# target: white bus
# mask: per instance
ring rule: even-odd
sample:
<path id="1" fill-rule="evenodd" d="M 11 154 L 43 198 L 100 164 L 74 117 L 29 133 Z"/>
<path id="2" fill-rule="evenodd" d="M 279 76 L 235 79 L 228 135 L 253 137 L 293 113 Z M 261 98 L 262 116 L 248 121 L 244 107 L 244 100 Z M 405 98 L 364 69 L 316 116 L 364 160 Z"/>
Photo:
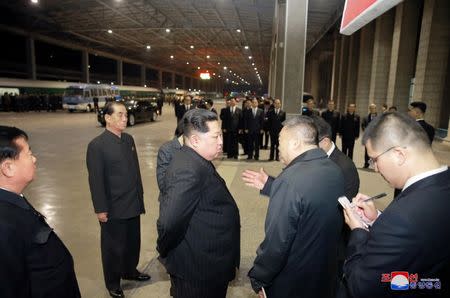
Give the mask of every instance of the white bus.
<path id="1" fill-rule="evenodd" d="M 63 104 L 63 108 L 70 112 L 77 111 L 84 111 L 89 112 L 94 109 L 94 102 L 97 101 L 99 108 L 103 108 L 105 104 L 108 100 L 118 99 L 119 94 L 119 90 L 116 88 L 112 88 L 112 86 L 104 84 L 77 84 L 69 86 L 65 89 L 62 102 Z"/>

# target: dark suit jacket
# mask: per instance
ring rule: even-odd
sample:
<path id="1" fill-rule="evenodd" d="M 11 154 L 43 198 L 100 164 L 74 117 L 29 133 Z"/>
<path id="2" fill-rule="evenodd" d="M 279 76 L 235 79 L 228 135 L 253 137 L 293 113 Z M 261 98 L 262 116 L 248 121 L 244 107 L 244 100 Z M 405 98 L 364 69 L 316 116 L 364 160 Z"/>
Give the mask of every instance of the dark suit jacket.
<path id="1" fill-rule="evenodd" d="M 337 198 L 344 193 L 344 180 L 340 169 L 335 163 L 328 159 L 324 151 L 317 148 L 305 152 L 292 161 L 275 180 L 269 180 L 262 192 L 266 193 L 270 188 L 270 200 L 265 225 L 265 238 L 257 250 L 257 256 L 249 273 L 253 287 L 256 291 L 258 286 L 264 286 L 268 297 L 279 297 L 326 298 L 333 297 L 336 281 L 337 259 L 337 249 L 343 223 L 342 214 L 338 206 Z M 323 181 L 319 188 L 317 185 L 318 180 Z"/>
<path id="2" fill-rule="evenodd" d="M 422 119 L 417 121 L 422 127 L 425 131 L 426 132 L 430 142 L 430 144 L 432 143 L 434 139 L 435 131 L 434 127 L 429 124 L 424 120 Z"/>
<path id="3" fill-rule="evenodd" d="M 277 114 L 276 116 L 275 109 L 271 109 L 273 110 L 270 110 L 268 115 L 269 123 L 269 128 L 270 134 L 274 135 L 278 135 L 283 127 L 282 123 L 286 120 L 286 113 L 282 110 L 280 109 L 278 116 Z"/>
<path id="4" fill-rule="evenodd" d="M 121 139 L 106 129 L 102 134 L 92 140 L 88 146 L 86 160 L 88 171 L 90 191 L 94 207 L 95 213 L 108 212 L 108 218 L 113 219 L 125 219 L 135 217 L 145 212 L 143 197 L 143 189 L 136 147 L 132 136 L 126 133 L 122 133 Z"/>
<path id="5" fill-rule="evenodd" d="M 359 190 L 360 181 L 357 169 L 354 163 L 348 156 L 344 154 L 336 147 L 335 148 L 329 157 L 332 161 L 336 163 L 342 171 L 344 177 L 345 189 L 345 196 L 351 201 L 353 197 L 355 197 Z"/>
<path id="6" fill-rule="evenodd" d="M 175 113 L 178 120 L 178 121 L 181 120 L 181 119 L 188 110 L 186 108 L 185 104 L 179 104 L 175 106 Z M 190 108 L 189 110 L 193 109 L 195 108 L 193 104 L 191 102 Z"/>
<path id="7" fill-rule="evenodd" d="M 361 126 L 364 132 L 365 129 L 373 119 L 376 119 L 374 118 L 378 116 L 377 115 L 375 112 L 374 116 L 371 116 L 370 112 L 366 117 L 364 117 L 362 122 L 361 125 Z"/>
<path id="8" fill-rule="evenodd" d="M 345 141 L 353 141 L 357 138 L 359 137 L 360 129 L 360 119 L 359 115 L 355 114 L 352 115 L 348 113 L 347 113 L 341 117 L 340 129 L 340 133 L 342 136 L 342 140 Z"/>
<path id="9" fill-rule="evenodd" d="M 182 146 L 176 137 L 171 140 L 165 143 L 159 148 L 157 158 L 157 166 L 156 171 L 157 181 L 160 192 L 164 192 L 165 186 L 164 179 L 166 171 L 172 159 L 174 154 L 177 150 L 181 149 Z"/>
<path id="10" fill-rule="evenodd" d="M 244 130 L 248 130 L 249 135 L 250 134 L 255 133 L 260 133 L 260 132 L 263 128 L 264 117 L 264 113 L 262 109 L 258 108 L 257 108 L 255 117 L 254 115 L 253 117 L 253 109 L 246 110 L 246 112 L 243 116 L 243 118 Z"/>
<path id="11" fill-rule="evenodd" d="M 350 241 L 347 248 L 347 258 L 344 268 L 347 288 L 352 297 L 366 297 L 370 298 L 397 297 L 449 297 L 450 273 L 450 169 L 446 171 L 423 179 L 414 183 L 399 194 L 377 219 L 369 231 L 361 229 L 354 229 L 351 233 Z M 403 291 L 406 296 L 398 296 L 399 291 L 391 291 L 389 282 L 385 283 L 380 282 L 381 274 L 394 272 L 392 271 L 406 271 L 413 274 L 417 273 L 419 278 L 439 278 L 442 285 L 442 290 L 413 290 Z M 418 296 L 423 294 L 428 296 Z"/>
<path id="12" fill-rule="evenodd" d="M 238 132 L 238 130 L 242 128 L 242 110 L 236 106 L 235 107 L 235 111 L 232 115 L 230 109 L 230 108 L 223 109 L 223 115 L 221 110 L 221 114 L 222 124 L 222 129 L 226 129 L 228 134 L 228 132 Z"/>
<path id="13" fill-rule="evenodd" d="M 337 111 L 331 111 L 327 110 L 323 112 L 321 116 L 331 127 L 333 136 L 335 138 L 336 135 L 339 130 L 340 120 L 340 113 Z"/>
<path id="14" fill-rule="evenodd" d="M 24 198 L 14 193 L 0 189 L 0 298 L 22 298 L 39 297 L 58 298 L 62 297 L 73 298 L 81 298 L 75 274 L 72 256 L 63 243 L 46 222 L 44 217 L 37 212 Z"/>
<path id="15" fill-rule="evenodd" d="M 236 269 L 239 265 L 240 253 L 240 221 L 238 208 L 224 181 L 216 171 L 212 163 L 204 159 L 189 147 L 184 146 L 175 153 L 172 162 L 167 170 L 165 179 L 166 191 L 160 201 L 160 214 L 157 223 L 158 236 L 157 249 L 169 274 L 188 281 L 200 281 L 221 284 L 229 282 L 234 278 Z"/>

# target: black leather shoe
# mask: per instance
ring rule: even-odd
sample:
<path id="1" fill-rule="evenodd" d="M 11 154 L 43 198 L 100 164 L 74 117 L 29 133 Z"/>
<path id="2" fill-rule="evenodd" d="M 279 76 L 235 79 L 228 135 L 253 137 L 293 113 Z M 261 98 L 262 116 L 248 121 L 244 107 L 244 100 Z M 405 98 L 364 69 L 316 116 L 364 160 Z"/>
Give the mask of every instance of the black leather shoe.
<path id="1" fill-rule="evenodd" d="M 118 288 L 120 289 L 112 290 L 108 290 L 110 296 L 112 297 L 119 298 L 123 298 L 125 297 L 123 292 L 122 289 Z"/>
<path id="2" fill-rule="evenodd" d="M 140 273 L 134 276 L 125 276 L 121 279 L 130 280 L 132 280 L 141 282 L 150 280 L 151 278 L 151 276 L 147 274 L 143 273 Z"/>

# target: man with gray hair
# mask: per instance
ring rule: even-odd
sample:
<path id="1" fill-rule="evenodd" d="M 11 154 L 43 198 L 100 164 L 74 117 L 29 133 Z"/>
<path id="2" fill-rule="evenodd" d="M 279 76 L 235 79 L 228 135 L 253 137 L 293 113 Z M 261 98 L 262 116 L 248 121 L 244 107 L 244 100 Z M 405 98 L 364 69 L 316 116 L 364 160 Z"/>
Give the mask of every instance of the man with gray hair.
<path id="1" fill-rule="evenodd" d="M 176 151 L 164 177 L 165 189 L 160 198 L 160 212 L 157 224 L 158 235 L 157 244 L 157 249 L 160 254 L 160 259 L 170 275 L 172 286 L 169 294 L 176 298 L 225 298 L 229 281 L 234 279 L 236 270 L 239 266 L 240 252 L 240 221 L 238 208 L 224 181 L 217 172 L 211 161 L 218 157 L 222 150 L 222 134 L 217 115 L 213 112 L 201 109 L 187 111 L 183 118 L 183 126 L 184 144 L 180 150 Z"/>
<path id="2" fill-rule="evenodd" d="M 340 169 L 318 146 L 317 130 L 312 119 L 306 116 L 298 116 L 284 122 L 280 135 L 280 160 L 286 167 L 276 179 L 269 177 L 263 183 L 262 194 L 271 195 L 265 223 L 265 238 L 257 250 L 257 256 L 249 275 L 253 289 L 263 298 L 263 287 L 268 297 L 303 297 L 326 298 L 334 296 L 337 265 L 337 249 L 343 223 L 343 219 L 339 212 L 337 198 L 344 194 L 344 180 Z M 251 172 L 243 173 L 243 179 L 250 186 L 259 188 L 252 183 Z M 321 181 L 320 187 L 317 181 Z"/>
<path id="3" fill-rule="evenodd" d="M 418 123 L 405 114 L 395 113 L 384 113 L 373 120 L 366 129 L 363 140 L 372 165 L 392 187 L 403 190 L 381 214 L 367 195 L 359 194 L 353 200 L 354 210 L 372 224 L 371 229 L 366 229 L 352 210 L 344 209 L 345 220 L 352 231 L 347 249 L 347 256 L 344 268 L 344 286 L 350 297 L 373 297 L 380 298 L 397 296 L 398 290 L 408 290 L 408 297 L 449 297 L 450 279 L 450 194 L 450 171 L 446 165 L 441 165 L 434 155 L 427 135 Z M 403 276 L 398 276 L 398 271 L 403 271 Z"/>

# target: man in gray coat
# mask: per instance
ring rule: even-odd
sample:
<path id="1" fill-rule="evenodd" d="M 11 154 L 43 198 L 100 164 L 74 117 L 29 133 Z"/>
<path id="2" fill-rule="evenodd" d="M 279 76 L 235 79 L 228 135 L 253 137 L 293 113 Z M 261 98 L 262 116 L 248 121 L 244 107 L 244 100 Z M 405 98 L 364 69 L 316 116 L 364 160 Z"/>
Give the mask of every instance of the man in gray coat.
<path id="1" fill-rule="evenodd" d="M 318 148 L 318 141 L 317 130 L 312 119 L 305 116 L 299 116 L 283 122 L 284 126 L 280 134 L 280 160 L 286 167 L 276 179 L 269 177 L 262 185 L 262 194 L 271 195 L 265 225 L 265 238 L 257 250 L 257 256 L 249 275 L 253 289 L 262 296 L 262 287 L 269 297 L 312 297 L 317 298 L 333 297 L 336 283 L 337 257 L 338 244 L 343 224 L 343 220 L 339 210 L 337 198 L 344 194 L 344 181 L 342 173 L 338 166 L 328 158 L 324 151 Z M 247 184 L 256 187 L 254 184 L 248 182 L 244 177 Z M 316 181 L 321 181 L 319 188 Z"/>

